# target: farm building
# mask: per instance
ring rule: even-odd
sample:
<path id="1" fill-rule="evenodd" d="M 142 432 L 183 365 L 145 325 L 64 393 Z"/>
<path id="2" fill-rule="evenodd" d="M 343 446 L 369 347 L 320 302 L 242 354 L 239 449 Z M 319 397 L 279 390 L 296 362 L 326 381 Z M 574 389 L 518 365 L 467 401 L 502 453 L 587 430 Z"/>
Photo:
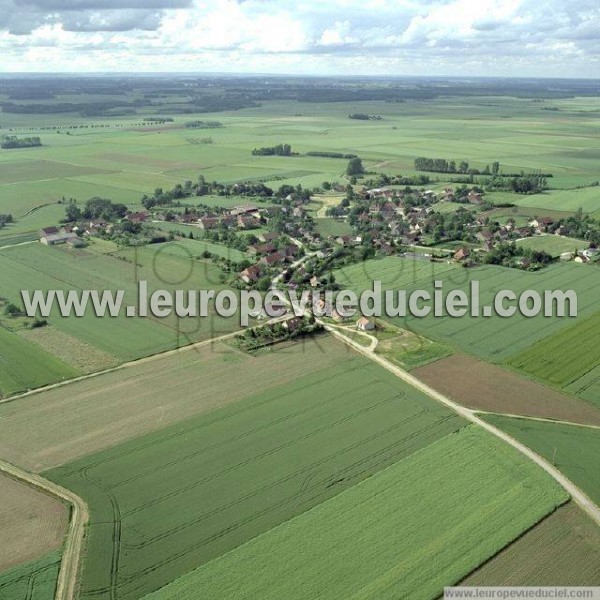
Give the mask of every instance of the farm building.
<path id="1" fill-rule="evenodd" d="M 365 317 L 360 317 L 356 323 L 357 329 L 364 331 L 371 331 L 375 329 L 375 323 L 371 320 Z"/>
<path id="2" fill-rule="evenodd" d="M 82 242 L 75 233 L 60 233 L 48 234 L 40 237 L 40 242 L 45 245 L 49 246 L 53 245 L 66 244 L 64 243 L 71 245 L 75 247 L 83 244 Z"/>

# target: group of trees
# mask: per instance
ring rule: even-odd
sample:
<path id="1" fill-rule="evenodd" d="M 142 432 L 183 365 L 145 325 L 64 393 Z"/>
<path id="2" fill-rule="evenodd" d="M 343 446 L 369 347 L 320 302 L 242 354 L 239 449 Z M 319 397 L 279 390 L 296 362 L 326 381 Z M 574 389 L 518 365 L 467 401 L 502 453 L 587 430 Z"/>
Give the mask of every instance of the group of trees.
<path id="1" fill-rule="evenodd" d="M 114 203 L 109 199 L 95 197 L 86 201 L 83 209 L 79 208 L 75 202 L 71 202 L 66 206 L 64 222 L 70 223 L 84 219 L 88 220 L 101 219 L 108 221 L 113 221 L 121 219 L 125 217 L 128 210 L 126 205 L 119 203 Z"/>
<path id="2" fill-rule="evenodd" d="M 279 144 L 271 147 L 266 147 L 256 148 L 252 150 L 252 155 L 263 156 L 268 156 L 272 155 L 281 156 L 292 156 L 292 150 L 291 145 L 287 144 Z"/>
<path id="3" fill-rule="evenodd" d="M 361 175 L 365 172 L 364 167 L 362 161 L 359 157 L 355 157 L 350 159 L 347 166 L 346 173 L 349 177 L 358 176 L 356 175 Z"/>
<path id="4" fill-rule="evenodd" d="M 357 156 L 356 154 L 348 153 L 335 152 L 325 151 L 310 151 L 306 153 L 306 156 L 321 157 L 329 158 L 350 159 L 356 158 Z"/>
<path id="5" fill-rule="evenodd" d="M 276 323 L 250 329 L 246 329 L 244 333 L 236 337 L 235 341 L 239 348 L 250 351 L 279 342 L 289 340 L 301 336 L 311 335 L 324 330 L 324 327 L 314 322 L 314 318 L 304 317 L 295 329 L 286 328 L 282 323 Z"/>
<path id="6" fill-rule="evenodd" d="M 435 243 L 446 241 L 470 240 L 473 236 L 472 227 L 475 221 L 475 217 L 474 213 L 461 207 L 460 209 L 452 213 L 433 213 L 428 220 L 428 223 L 425 229 L 425 233 L 431 233 Z"/>
<path id="7" fill-rule="evenodd" d="M 200 129 L 211 129 L 222 128 L 223 124 L 218 121 L 209 121 L 196 120 L 192 121 L 185 122 L 185 128 Z"/>
<path id="8" fill-rule="evenodd" d="M 536 270 L 553 262 L 553 257 L 545 252 L 517 246 L 515 242 L 504 242 L 498 244 L 484 256 L 483 261 L 486 264 L 501 265 L 507 267 L 514 267 L 529 270 Z"/>
<path id="9" fill-rule="evenodd" d="M 552 233 L 560 228 L 562 233 L 567 236 L 588 241 L 592 244 L 598 246 L 600 245 L 600 220 L 593 218 L 588 214 L 584 214 L 581 208 L 573 215 L 559 220 L 552 225 L 549 229 Z"/>
<path id="10" fill-rule="evenodd" d="M 414 162 L 415 170 L 422 171 L 445 173 L 454 174 L 482 174 L 494 176 L 500 174 L 500 164 L 497 160 L 490 165 L 486 165 L 483 170 L 471 168 L 467 161 L 459 161 L 458 163 L 454 160 L 450 160 L 439 158 L 417 157 Z"/>
<path id="11" fill-rule="evenodd" d="M 0 214 L 0 228 L 3 228 L 5 225 L 13 222 L 13 218 L 12 214 Z"/>
<path id="12" fill-rule="evenodd" d="M 174 122 L 174 119 L 171 117 L 166 117 L 154 116 L 152 117 L 147 117 L 143 119 L 144 122 L 160 124 L 162 124 L 170 122 Z"/>
<path id="13" fill-rule="evenodd" d="M 7 149 L 37 147 L 42 145 L 41 138 L 37 136 L 20 138 L 13 136 L 5 135 L 0 138 L 0 148 Z"/>
<path id="14" fill-rule="evenodd" d="M 363 113 L 354 113 L 348 115 L 348 118 L 356 120 L 382 120 L 382 116 L 380 115 L 371 115 Z"/>

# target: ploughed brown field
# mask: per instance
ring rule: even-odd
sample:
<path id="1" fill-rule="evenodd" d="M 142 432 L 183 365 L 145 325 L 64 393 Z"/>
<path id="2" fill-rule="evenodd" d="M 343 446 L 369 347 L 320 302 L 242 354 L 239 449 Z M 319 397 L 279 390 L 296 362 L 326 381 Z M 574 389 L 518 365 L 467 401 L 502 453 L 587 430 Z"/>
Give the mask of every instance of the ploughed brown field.
<path id="1" fill-rule="evenodd" d="M 600 586 L 600 530 L 574 502 L 570 502 L 557 510 L 463 580 L 459 585 L 470 586 Z"/>
<path id="2" fill-rule="evenodd" d="M 457 354 L 411 371 L 414 375 L 441 393 L 469 408 L 485 411 L 536 417 L 586 424 L 600 425 L 600 410 L 586 402 L 533 381 L 507 370 L 466 355 Z"/>
<path id="3" fill-rule="evenodd" d="M 0 572 L 15 566 L 40 557 L 61 547 L 67 527 L 69 516 L 68 507 L 56 499 L 2 473 L 0 477 L 0 532 L 2 532 L 2 542 L 0 546 Z"/>

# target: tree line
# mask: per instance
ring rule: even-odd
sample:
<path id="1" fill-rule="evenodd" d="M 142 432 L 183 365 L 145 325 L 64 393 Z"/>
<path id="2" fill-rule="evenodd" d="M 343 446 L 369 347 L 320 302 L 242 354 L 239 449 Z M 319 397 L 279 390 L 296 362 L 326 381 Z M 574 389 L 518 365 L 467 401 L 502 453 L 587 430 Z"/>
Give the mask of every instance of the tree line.
<path id="1" fill-rule="evenodd" d="M 42 146 L 41 138 L 37 136 L 20 138 L 16 136 L 3 136 L 0 141 L 0 148 L 5 149 L 24 148 L 37 147 Z"/>
<path id="2" fill-rule="evenodd" d="M 281 156 L 292 156 L 292 149 L 290 144 L 277 144 L 277 145 L 269 147 L 254 148 L 252 151 L 252 155 L 261 156 L 268 156 L 272 155 Z"/>

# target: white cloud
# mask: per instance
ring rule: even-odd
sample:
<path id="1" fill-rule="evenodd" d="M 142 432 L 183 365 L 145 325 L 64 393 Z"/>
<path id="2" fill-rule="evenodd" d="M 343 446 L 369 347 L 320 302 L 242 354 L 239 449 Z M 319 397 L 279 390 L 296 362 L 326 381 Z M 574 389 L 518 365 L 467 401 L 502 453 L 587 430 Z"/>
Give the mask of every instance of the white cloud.
<path id="1" fill-rule="evenodd" d="M 99 0 L 30 0 L 28 4 L 11 0 L 0 0 L 0 51 L 3 55 L 2 70 L 107 70 L 107 65 L 120 70 L 173 70 L 377 74 L 593 76 L 600 77 L 600 8 L 595 0 L 440 0 L 308 0 L 300 3 L 296 0 L 178 0 L 175 4 L 164 0 L 113 0 L 108 4 Z M 46 54 L 34 50 L 43 46 L 54 50 Z"/>

